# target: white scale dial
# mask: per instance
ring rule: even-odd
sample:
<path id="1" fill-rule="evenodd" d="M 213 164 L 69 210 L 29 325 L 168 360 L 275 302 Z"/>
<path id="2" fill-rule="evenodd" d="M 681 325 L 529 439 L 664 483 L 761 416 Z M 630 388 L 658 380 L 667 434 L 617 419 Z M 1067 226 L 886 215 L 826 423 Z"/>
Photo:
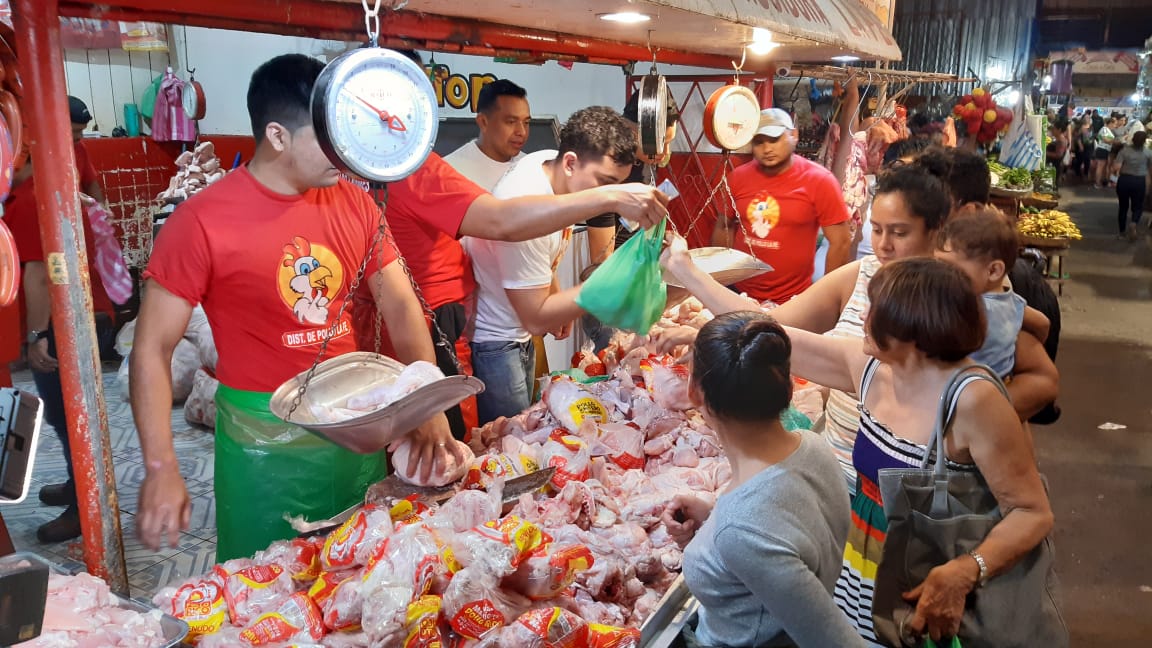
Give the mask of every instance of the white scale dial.
<path id="1" fill-rule="evenodd" d="M 322 147 L 336 165 L 344 171 L 374 182 L 391 182 L 402 179 L 420 167 L 434 146 L 438 130 L 438 115 L 434 91 L 424 71 L 414 62 L 399 53 L 379 48 L 363 48 L 344 54 L 329 64 L 319 78 L 313 93 L 312 113 L 317 135 Z"/>
<path id="2" fill-rule="evenodd" d="M 709 99 L 705 112 L 705 128 L 709 141 L 719 148 L 730 150 L 739 150 L 750 142 L 759 124 L 760 106 L 754 93 L 746 87 L 731 85 L 718 89 Z"/>

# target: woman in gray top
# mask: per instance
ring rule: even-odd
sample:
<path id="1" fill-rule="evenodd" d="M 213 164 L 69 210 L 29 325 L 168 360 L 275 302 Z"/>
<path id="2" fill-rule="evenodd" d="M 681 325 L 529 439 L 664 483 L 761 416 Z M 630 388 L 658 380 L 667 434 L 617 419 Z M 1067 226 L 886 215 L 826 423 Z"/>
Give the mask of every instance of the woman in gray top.
<path id="1" fill-rule="evenodd" d="M 732 468 L 732 481 L 714 505 L 689 495 L 676 495 L 662 517 L 670 535 L 685 549 L 683 571 L 686 584 L 702 605 L 694 639 L 702 646 L 757 648 L 764 646 L 856 647 L 865 645 L 831 596 L 842 564 L 851 517 L 847 490 L 837 461 L 827 444 L 810 432 L 786 432 L 778 418 L 792 399 L 790 368 L 791 343 L 780 325 L 760 312 L 736 312 L 719 316 L 702 328 L 695 342 L 689 395 L 720 438 Z"/>
<path id="2" fill-rule="evenodd" d="M 1144 131 L 1138 131 L 1132 135 L 1131 143 L 1123 148 L 1117 155 L 1112 167 L 1112 174 L 1118 174 L 1116 191 L 1119 203 L 1118 215 L 1119 239 L 1126 233 L 1131 241 L 1136 238 L 1136 227 L 1140 220 L 1145 198 L 1148 182 L 1152 180 L 1152 152 L 1145 147 L 1148 134 Z M 1130 222 L 1128 216 L 1129 210 L 1132 216 Z"/>

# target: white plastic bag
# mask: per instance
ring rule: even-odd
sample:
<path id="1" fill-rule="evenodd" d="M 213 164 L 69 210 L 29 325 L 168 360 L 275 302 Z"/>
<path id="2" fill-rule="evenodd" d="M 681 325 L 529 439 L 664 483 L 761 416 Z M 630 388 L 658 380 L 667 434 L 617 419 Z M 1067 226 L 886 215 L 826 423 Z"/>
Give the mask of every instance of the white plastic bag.
<path id="1" fill-rule="evenodd" d="M 192 390 L 184 405 L 184 416 L 189 423 L 208 427 L 214 429 L 216 414 L 215 396 L 219 382 L 214 378 L 202 367 L 195 372 Z"/>

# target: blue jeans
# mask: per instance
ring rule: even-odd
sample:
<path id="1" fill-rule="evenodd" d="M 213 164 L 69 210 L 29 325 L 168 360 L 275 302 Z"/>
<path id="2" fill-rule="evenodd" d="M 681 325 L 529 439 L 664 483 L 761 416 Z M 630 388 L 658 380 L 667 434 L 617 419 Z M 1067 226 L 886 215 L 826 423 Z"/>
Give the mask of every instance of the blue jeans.
<path id="1" fill-rule="evenodd" d="M 532 340 L 521 343 L 513 341 L 475 342 L 471 344 L 474 375 L 485 383 L 485 391 L 477 395 L 477 402 L 479 423 L 483 425 L 501 416 L 509 417 L 519 413 L 530 405 L 533 392 L 535 361 L 535 350 Z"/>
<path id="2" fill-rule="evenodd" d="M 43 421 L 52 427 L 61 444 L 66 464 L 69 485 L 74 484 L 73 465 L 68 434 L 67 420 L 64 405 L 64 398 L 60 374 L 58 370 L 47 372 L 31 371 L 39 398 L 43 401 Z M 49 326 L 48 343 L 48 354 L 55 359 L 57 355 L 54 334 Z"/>

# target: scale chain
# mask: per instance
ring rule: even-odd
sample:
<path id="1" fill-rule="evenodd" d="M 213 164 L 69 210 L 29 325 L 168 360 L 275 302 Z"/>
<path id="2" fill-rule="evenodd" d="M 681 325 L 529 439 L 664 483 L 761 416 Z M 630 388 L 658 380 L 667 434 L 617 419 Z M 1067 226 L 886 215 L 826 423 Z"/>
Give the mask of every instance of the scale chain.
<path id="1" fill-rule="evenodd" d="M 373 254 L 385 236 L 386 226 L 382 212 L 380 224 L 370 243 L 370 248 L 361 263 L 337 312 L 334 326 L 338 327 L 348 306 L 352 302 L 366 271 Z M 333 336 L 329 333 L 322 341 L 316 357 L 305 375 L 303 380 L 294 397 L 285 420 L 290 421 L 293 415 L 300 405 L 308 387 L 315 374 L 317 367 L 323 360 L 330 342 Z"/>

